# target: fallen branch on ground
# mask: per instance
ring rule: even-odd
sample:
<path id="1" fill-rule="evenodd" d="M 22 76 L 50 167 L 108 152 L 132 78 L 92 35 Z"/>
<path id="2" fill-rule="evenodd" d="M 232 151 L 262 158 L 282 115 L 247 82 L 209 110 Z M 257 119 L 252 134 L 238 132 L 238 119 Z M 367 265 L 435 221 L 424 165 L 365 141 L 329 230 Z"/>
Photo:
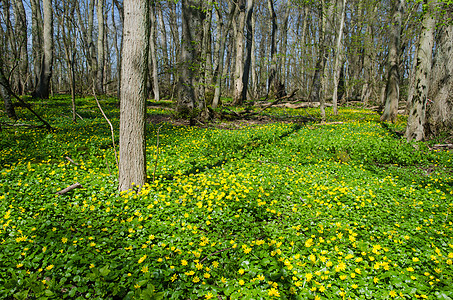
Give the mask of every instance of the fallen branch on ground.
<path id="1" fill-rule="evenodd" d="M 61 195 L 62 195 L 77 188 L 82 188 L 82 185 L 80 183 L 76 183 L 64 189 L 57 192 L 56 194 Z"/>
<path id="2" fill-rule="evenodd" d="M 65 159 L 66 159 L 73 164 L 77 166 L 80 164 L 77 163 L 68 156 L 66 156 Z"/>

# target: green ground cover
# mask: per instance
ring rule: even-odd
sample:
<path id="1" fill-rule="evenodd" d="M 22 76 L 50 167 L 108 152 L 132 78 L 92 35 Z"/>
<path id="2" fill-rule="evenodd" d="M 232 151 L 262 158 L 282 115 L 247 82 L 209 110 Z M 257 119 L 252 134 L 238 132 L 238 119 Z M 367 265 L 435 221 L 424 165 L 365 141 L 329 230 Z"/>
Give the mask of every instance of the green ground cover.
<path id="1" fill-rule="evenodd" d="M 132 191 L 118 196 L 116 169 L 109 127 L 98 111 L 93 98 L 78 99 L 79 114 L 84 119 L 72 124 L 68 97 L 58 97 L 33 106 L 56 128 L 52 133 L 40 129 L 4 128 L 0 136 L 0 298 L 33 299 L 79 298 L 84 299 L 299 299 L 453 299 L 453 154 L 429 150 L 428 143 L 409 144 L 397 133 L 405 127 L 404 117 L 396 124 L 383 126 L 375 112 L 358 108 L 342 108 L 339 116 L 329 115 L 329 122 L 343 122 L 327 125 L 300 122 L 298 116 L 319 116 L 316 109 L 303 110 L 273 109 L 266 112 L 268 117 L 287 118 L 294 122 L 280 122 L 230 129 L 178 126 L 168 123 L 149 125 L 147 151 L 149 183 L 138 194 Z M 118 111 L 115 99 L 106 99 L 101 103 L 117 129 Z M 76 182 L 84 186 L 60 197 L 54 193 Z M 156 180 L 152 181 L 156 159 L 156 132 L 161 125 Z M 147 110 L 151 117 L 169 112 L 154 107 Z M 21 122 L 31 123 L 32 117 L 20 109 Z M 78 165 L 71 164 L 64 156 L 70 156 Z"/>

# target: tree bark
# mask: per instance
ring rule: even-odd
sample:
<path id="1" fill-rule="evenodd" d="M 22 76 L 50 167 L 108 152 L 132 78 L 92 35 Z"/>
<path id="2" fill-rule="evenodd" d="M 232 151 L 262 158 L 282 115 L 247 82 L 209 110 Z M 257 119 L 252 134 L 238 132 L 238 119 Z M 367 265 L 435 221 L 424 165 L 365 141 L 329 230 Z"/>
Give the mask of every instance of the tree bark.
<path id="1" fill-rule="evenodd" d="M 32 0 L 30 1 L 32 16 L 32 46 L 33 68 L 33 77 L 35 86 L 37 86 L 41 72 L 42 48 L 42 18 L 40 4 L 40 0 Z"/>
<path id="2" fill-rule="evenodd" d="M 433 67 L 429 83 L 429 98 L 431 101 L 427 111 L 425 127 L 425 134 L 428 136 L 434 136 L 444 131 L 453 133 L 453 26 L 450 22 L 449 24 L 443 24 L 439 29 L 436 38 L 436 44 Z M 453 9 L 445 4 L 442 5 L 443 18 L 451 20 L 453 16 Z"/>
<path id="3" fill-rule="evenodd" d="M 98 26 L 97 51 L 97 56 L 96 79 L 96 89 L 98 94 L 104 94 L 104 66 L 105 62 L 104 43 L 105 28 L 104 23 L 104 12 L 105 0 L 97 0 L 96 12 L 97 16 Z"/>
<path id="4" fill-rule="evenodd" d="M 124 16 L 122 60 L 120 119 L 120 148 L 119 171 L 119 190 L 124 191 L 133 188 L 133 186 L 141 186 L 146 183 L 146 141 L 145 137 L 146 115 L 146 89 L 149 46 L 149 0 L 124 0 Z"/>
<path id="5" fill-rule="evenodd" d="M 252 24 L 252 18 L 253 12 L 254 0 L 247 0 L 246 15 L 246 56 L 244 64 L 242 80 L 243 80 L 241 96 L 241 101 L 243 102 L 247 100 L 247 94 L 249 82 L 250 67 L 252 55 L 252 47 L 254 36 Z"/>
<path id="6" fill-rule="evenodd" d="M 157 22 L 155 12 L 156 14 L 156 6 L 152 2 L 150 10 L 150 20 L 151 24 L 150 37 L 150 53 L 152 69 L 152 88 L 155 101 L 160 101 L 160 97 L 159 80 L 158 74 L 157 49 L 157 41 L 156 37 L 157 29 Z"/>
<path id="7" fill-rule="evenodd" d="M 42 62 L 40 70 L 40 76 L 34 95 L 39 98 L 45 99 L 49 98 L 53 64 L 53 50 L 54 46 L 53 35 L 53 15 L 52 0 L 43 0 L 43 53 Z"/>
<path id="8" fill-rule="evenodd" d="M 217 108 L 220 103 L 221 89 L 222 81 L 224 78 L 224 69 L 228 68 L 224 68 L 225 56 L 226 42 L 228 35 L 230 29 L 233 22 L 234 15 L 236 8 L 233 4 L 230 9 L 229 17 L 228 22 L 226 27 L 224 29 L 223 21 L 221 15 L 220 9 L 217 5 L 216 10 L 218 21 L 220 24 L 220 29 L 218 34 L 220 35 L 218 38 L 220 43 L 219 47 L 219 51 L 217 54 L 218 65 L 218 69 L 216 72 L 216 78 L 214 95 L 212 103 L 212 108 Z"/>
<path id="9" fill-rule="evenodd" d="M 17 42 L 19 61 L 19 71 L 17 83 L 18 83 L 18 95 L 24 95 L 29 87 L 30 78 L 28 72 L 28 58 L 27 47 L 28 43 L 27 32 L 27 23 L 25 9 L 22 0 L 15 0 L 14 5 L 14 10 L 16 21 L 15 28 Z"/>
<path id="10" fill-rule="evenodd" d="M 434 13 L 435 1 L 424 0 L 424 4 L 430 7 L 423 17 L 422 30 L 419 42 L 417 54 L 417 63 L 415 77 L 416 86 L 415 89 L 415 93 L 412 97 L 411 108 L 408 118 L 405 136 L 408 142 L 412 140 L 418 141 L 423 140 L 424 136 L 425 111 L 429 86 L 429 78 L 431 70 L 432 57 L 435 23 Z"/>
<path id="11" fill-rule="evenodd" d="M 380 119 L 382 121 L 388 121 L 395 122 L 397 117 L 399 96 L 400 92 L 399 56 L 400 50 L 401 21 L 405 0 L 393 0 L 393 5 L 392 24 L 390 36 L 390 41 L 388 59 L 388 72 L 385 93 L 385 104 L 383 113 Z"/>
<path id="12" fill-rule="evenodd" d="M 182 0 L 181 3 L 182 17 L 181 21 L 182 25 L 180 56 L 181 60 L 179 64 L 180 65 L 178 91 L 177 112 L 181 117 L 193 119 L 198 114 L 194 110 L 196 106 L 196 101 L 195 86 L 194 86 L 197 69 L 197 63 L 198 59 L 197 55 L 196 42 L 197 38 L 196 25 L 198 23 L 199 6 L 199 2 L 192 0 Z"/>
<path id="13" fill-rule="evenodd" d="M 275 12 L 273 0 L 268 0 L 267 3 L 270 16 L 271 26 L 271 30 L 270 53 L 270 64 L 269 69 L 268 84 L 267 95 L 271 97 L 279 98 L 280 82 L 277 76 L 277 65 L 278 61 L 277 54 L 277 43 L 276 39 L 277 29 L 277 16 Z"/>
<path id="14" fill-rule="evenodd" d="M 340 13 L 340 25 L 338 33 L 336 49 L 335 55 L 334 76 L 334 87 L 332 101 L 333 99 L 333 111 L 334 115 L 338 115 L 338 81 L 340 73 L 342 66 L 340 63 L 342 59 L 342 37 L 344 25 L 345 17 L 346 0 L 340 0 L 341 5 L 339 15 Z"/>
<path id="15" fill-rule="evenodd" d="M 245 13 L 245 0 L 238 0 L 237 4 L 238 8 L 237 24 L 236 28 L 235 37 L 235 45 L 236 57 L 235 61 L 234 84 L 234 88 L 233 105 L 242 105 L 243 103 L 242 93 L 243 89 L 244 61 L 244 39 Z"/>

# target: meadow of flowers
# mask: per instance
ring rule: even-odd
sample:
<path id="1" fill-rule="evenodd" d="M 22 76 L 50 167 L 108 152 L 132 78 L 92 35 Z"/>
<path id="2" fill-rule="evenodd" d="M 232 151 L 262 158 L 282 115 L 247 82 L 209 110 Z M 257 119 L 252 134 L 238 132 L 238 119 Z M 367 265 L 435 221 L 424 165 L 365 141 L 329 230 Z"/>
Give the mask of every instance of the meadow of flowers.
<path id="1" fill-rule="evenodd" d="M 376 113 L 363 109 L 343 108 L 338 116 L 329 115 L 330 120 L 343 122 L 327 125 L 300 122 L 298 118 L 306 113 L 316 117 L 316 109 L 303 111 L 275 109 L 268 111 L 269 116 L 289 117 L 294 122 L 280 122 L 230 129 L 178 126 L 167 123 L 148 126 L 147 158 L 149 183 L 140 190 L 117 194 L 117 170 L 108 126 L 91 98 L 78 99 L 79 114 L 84 118 L 74 125 L 70 119 L 70 106 L 67 97 L 56 97 L 46 102 L 36 102 L 34 107 L 55 126 L 55 131 L 47 132 L 41 129 L 5 128 L 0 133 L 0 298 L 15 299 L 352 299 L 453 299 L 453 153 L 430 151 L 428 143 L 408 144 L 396 132 L 404 128 L 404 118 L 397 124 L 382 126 Z M 117 129 L 119 111 L 113 98 L 101 102 Z M 60 196 L 56 192 L 78 181 L 83 187 Z M 34 122 L 25 111 L 17 111 L 26 123 Z M 166 111 L 149 109 L 150 118 Z M 159 150 L 156 146 L 157 131 L 160 125 Z"/>

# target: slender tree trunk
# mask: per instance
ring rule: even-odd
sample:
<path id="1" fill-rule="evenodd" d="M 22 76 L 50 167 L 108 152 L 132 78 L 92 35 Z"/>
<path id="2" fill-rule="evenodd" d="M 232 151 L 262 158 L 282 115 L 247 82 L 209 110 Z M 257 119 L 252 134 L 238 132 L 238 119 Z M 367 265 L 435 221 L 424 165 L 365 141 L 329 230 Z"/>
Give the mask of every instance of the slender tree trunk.
<path id="1" fill-rule="evenodd" d="M 41 72 L 42 54 L 42 27 L 43 29 L 40 4 L 40 0 L 30 0 L 32 16 L 32 46 L 33 68 L 34 82 L 35 86 L 37 86 Z"/>
<path id="2" fill-rule="evenodd" d="M 326 54 L 326 48 L 328 44 L 328 39 L 326 38 L 327 24 L 326 9 L 324 0 L 323 0 L 320 7 L 321 11 L 321 29 L 319 33 L 319 47 L 317 59 L 315 68 L 315 72 L 313 78 L 311 93 L 311 100 L 315 102 L 320 102 L 320 109 L 322 121 L 326 120 L 325 119 L 325 99 L 323 94 L 323 90 L 325 79 L 325 67 L 327 59 Z"/>
<path id="3" fill-rule="evenodd" d="M 244 100 L 242 97 L 243 88 L 244 62 L 244 36 L 245 16 L 246 18 L 245 9 L 245 0 L 239 0 L 237 5 L 239 6 L 235 36 L 235 43 L 236 57 L 235 61 L 234 84 L 234 94 L 233 105 L 242 105 Z"/>
<path id="4" fill-rule="evenodd" d="M 247 0 L 246 15 L 246 56 L 244 66 L 242 79 L 243 81 L 243 86 L 241 94 L 241 101 L 243 102 L 247 99 L 247 95 L 250 70 L 251 59 L 252 57 L 252 47 L 254 36 L 253 37 L 252 18 L 253 12 L 254 0 Z"/>
<path id="5" fill-rule="evenodd" d="M 118 30 L 115 19 L 115 10 L 113 6 L 112 9 L 112 25 L 114 33 L 113 36 L 114 41 L 113 42 L 115 50 L 116 56 L 116 69 L 117 89 L 117 98 L 120 99 L 120 86 L 121 78 L 120 80 L 121 68 L 121 52 L 120 48 L 118 44 Z"/>
<path id="6" fill-rule="evenodd" d="M 290 14 L 291 6 L 291 1 L 287 0 L 285 6 L 285 12 L 280 32 L 281 34 L 281 45 L 280 62 L 278 63 L 279 71 L 279 77 L 283 87 L 285 88 L 287 85 L 286 76 L 286 72 L 289 67 L 287 64 L 287 55 L 288 33 L 288 23 Z"/>
<path id="7" fill-rule="evenodd" d="M 154 3 L 151 4 L 150 15 L 151 28 L 150 33 L 150 54 L 152 65 L 153 82 L 152 86 L 154 98 L 155 101 L 160 101 L 159 79 L 158 75 L 157 50 L 157 41 L 156 37 L 157 29 L 157 22 L 155 12 L 156 14 L 156 8 Z"/>
<path id="8" fill-rule="evenodd" d="M 280 88 L 280 82 L 277 76 L 277 65 L 278 61 L 277 52 L 277 43 L 276 39 L 277 29 L 277 16 L 275 12 L 273 0 L 268 0 L 267 3 L 270 16 L 271 24 L 271 30 L 270 53 L 270 63 L 268 81 L 268 87 L 267 92 L 268 96 L 274 97 L 278 97 L 278 95 Z"/>
<path id="9" fill-rule="evenodd" d="M 202 62 L 202 69 L 203 75 L 201 79 L 202 85 L 200 88 L 200 92 L 206 99 L 206 95 L 210 92 L 212 84 L 212 50 L 211 46 L 212 38 L 211 34 L 212 16 L 213 4 L 209 2 L 205 2 L 204 4 L 205 18 L 203 24 L 203 29 L 202 52 L 201 56 Z M 205 109 L 203 106 L 201 109 Z M 206 101 L 203 102 L 206 103 Z"/>
<path id="10" fill-rule="evenodd" d="M 224 71 L 228 68 L 224 68 L 225 56 L 226 42 L 229 31 L 233 22 L 236 7 L 233 4 L 230 9 L 228 23 L 225 29 L 219 31 L 220 47 L 217 58 L 218 62 L 218 69 L 216 79 L 215 87 L 214 96 L 212 104 L 212 108 L 217 108 L 220 103 L 221 87 L 222 82 L 224 79 Z M 220 28 L 224 27 L 222 19 L 220 10 L 218 6 L 216 6 L 216 10 L 218 18 L 218 22 L 220 22 Z"/>
<path id="11" fill-rule="evenodd" d="M 400 86 L 399 63 L 400 42 L 401 24 L 403 9 L 405 0 L 393 0 L 393 9 L 391 33 L 388 58 L 388 71 L 387 82 L 385 92 L 385 104 L 383 113 L 380 119 L 382 121 L 388 121 L 395 122 L 397 118 L 399 96 L 400 94 Z"/>
<path id="12" fill-rule="evenodd" d="M 163 77 L 163 83 L 161 84 L 163 87 L 163 93 L 168 96 L 168 92 L 171 86 L 170 69 L 168 50 L 167 41 L 167 34 L 166 25 L 164 19 L 162 8 L 160 1 L 156 1 L 156 8 L 158 16 L 159 21 L 160 33 L 160 37 L 161 49 L 163 57 L 163 67 L 165 74 Z"/>
<path id="13" fill-rule="evenodd" d="M 18 45 L 19 63 L 18 93 L 22 95 L 26 93 L 26 92 L 29 87 L 30 78 L 28 72 L 28 58 L 27 47 L 28 43 L 27 30 L 27 23 L 25 9 L 22 0 L 15 0 L 14 6 L 14 10 L 16 19 L 16 37 Z"/>
<path id="14" fill-rule="evenodd" d="M 252 85 L 251 83 L 252 89 L 252 99 L 256 99 L 258 97 L 258 93 L 257 89 L 258 89 L 257 68 L 256 58 L 255 54 L 256 48 L 255 29 L 256 25 L 256 20 L 255 13 L 252 12 L 251 17 L 252 18 L 251 23 L 251 37 L 252 35 L 251 42 L 251 75 Z"/>
<path id="15" fill-rule="evenodd" d="M 342 38 L 345 18 L 345 14 L 346 0 L 340 0 L 341 7 L 336 9 L 340 9 L 340 25 L 338 33 L 336 49 L 335 56 L 334 75 L 334 79 L 333 102 L 333 111 L 334 115 L 338 115 L 338 81 L 340 73 L 342 66 L 340 63 L 342 59 Z"/>
<path id="16" fill-rule="evenodd" d="M 145 137 L 146 115 L 146 92 L 148 51 L 149 43 L 149 0 L 124 0 L 124 29 L 122 62 L 120 120 L 120 148 L 119 171 L 119 190 L 124 191 L 130 189 L 135 185 L 141 186 L 146 183 L 147 176 L 146 171 L 146 141 Z"/>
<path id="17" fill-rule="evenodd" d="M 98 26 L 97 51 L 97 56 L 96 79 L 96 89 L 98 94 L 104 94 L 104 69 L 105 63 L 104 42 L 105 31 L 104 20 L 104 12 L 105 0 L 97 0 L 96 12 L 97 16 Z"/>
<path id="18" fill-rule="evenodd" d="M 43 53 L 42 64 L 40 70 L 41 71 L 39 79 L 38 84 L 35 91 L 35 96 L 40 98 L 45 99 L 49 98 L 53 63 L 53 15 L 52 0 L 43 0 L 43 21 L 44 25 L 43 34 Z"/>

